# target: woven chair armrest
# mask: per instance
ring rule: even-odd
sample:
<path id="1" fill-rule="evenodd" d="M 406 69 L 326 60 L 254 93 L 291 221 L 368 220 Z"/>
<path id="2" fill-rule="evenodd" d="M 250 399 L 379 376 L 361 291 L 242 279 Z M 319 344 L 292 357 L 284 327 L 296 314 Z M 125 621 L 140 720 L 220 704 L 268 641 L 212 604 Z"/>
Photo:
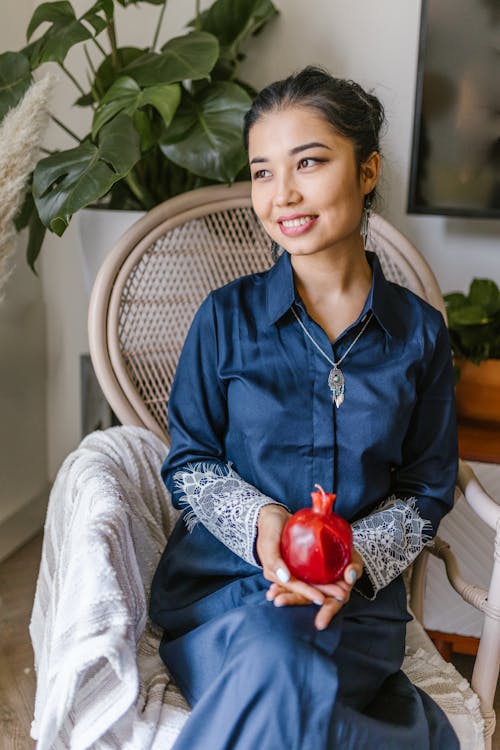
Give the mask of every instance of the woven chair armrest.
<path id="1" fill-rule="evenodd" d="M 462 576 L 455 556 L 449 544 L 437 535 L 427 547 L 430 554 L 440 559 L 444 562 L 448 580 L 457 593 L 467 602 L 484 613 L 488 595 L 487 591 L 476 585 L 466 582 Z"/>
<path id="2" fill-rule="evenodd" d="M 448 578 L 451 584 L 459 594 L 474 606 L 484 611 L 484 599 L 486 592 L 478 587 L 465 582 L 461 575 L 452 551 L 447 543 L 436 537 L 431 545 L 427 545 L 413 566 L 411 578 L 410 605 L 418 620 L 423 621 L 424 598 L 428 553 L 441 558 L 445 564 Z M 457 481 L 457 489 L 462 492 L 467 503 L 479 518 L 496 531 L 498 540 L 500 539 L 500 507 L 482 486 L 470 466 L 464 461 L 460 459 Z M 500 555 L 500 541 L 496 542 L 496 556 Z M 491 588 L 490 590 L 490 604 L 491 602 Z"/>
<path id="3" fill-rule="evenodd" d="M 494 557 L 494 562 L 489 591 L 485 590 L 478 586 L 466 582 L 461 575 L 456 559 L 448 543 L 437 537 L 427 547 L 428 552 L 443 560 L 448 579 L 455 590 L 466 602 L 484 613 L 484 622 L 470 686 L 479 695 L 482 716 L 485 722 L 485 747 L 491 747 L 491 737 L 495 728 L 496 720 L 493 704 L 500 666 L 500 597 L 499 593 L 500 583 L 500 533 L 497 532 Z M 481 487 L 480 492 L 485 494 Z"/>

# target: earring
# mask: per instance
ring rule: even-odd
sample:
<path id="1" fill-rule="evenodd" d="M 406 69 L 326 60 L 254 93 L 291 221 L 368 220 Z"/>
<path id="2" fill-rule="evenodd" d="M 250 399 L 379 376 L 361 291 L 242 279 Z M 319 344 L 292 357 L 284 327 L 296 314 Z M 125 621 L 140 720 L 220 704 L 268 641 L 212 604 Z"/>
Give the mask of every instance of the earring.
<path id="1" fill-rule="evenodd" d="M 271 255 L 273 262 L 276 262 L 283 251 L 282 250 L 281 246 L 273 240 L 271 246 Z"/>
<path id="2" fill-rule="evenodd" d="M 360 234 L 362 238 L 365 251 L 368 243 L 369 227 L 369 221 L 371 209 L 371 200 L 370 196 L 366 196 L 363 209 L 361 220 L 360 229 Z"/>

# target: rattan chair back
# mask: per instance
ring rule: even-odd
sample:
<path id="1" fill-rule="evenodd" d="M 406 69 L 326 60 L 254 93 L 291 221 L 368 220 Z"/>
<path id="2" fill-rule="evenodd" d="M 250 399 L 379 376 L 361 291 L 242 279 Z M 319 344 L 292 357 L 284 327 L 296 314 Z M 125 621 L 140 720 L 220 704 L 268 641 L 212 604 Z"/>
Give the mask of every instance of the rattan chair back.
<path id="1" fill-rule="evenodd" d="M 210 291 L 242 275 L 264 270 L 272 264 L 270 241 L 252 210 L 249 183 L 239 183 L 231 187 L 207 187 L 171 199 L 151 210 L 125 233 L 112 250 L 100 270 L 92 292 L 89 315 L 89 333 L 90 351 L 97 378 L 112 409 L 122 423 L 147 427 L 168 442 L 168 399 L 181 348 L 196 309 Z M 370 221 L 369 249 L 377 252 L 386 277 L 410 289 L 444 312 L 442 296 L 432 271 L 413 245 L 381 216 L 373 215 Z"/>

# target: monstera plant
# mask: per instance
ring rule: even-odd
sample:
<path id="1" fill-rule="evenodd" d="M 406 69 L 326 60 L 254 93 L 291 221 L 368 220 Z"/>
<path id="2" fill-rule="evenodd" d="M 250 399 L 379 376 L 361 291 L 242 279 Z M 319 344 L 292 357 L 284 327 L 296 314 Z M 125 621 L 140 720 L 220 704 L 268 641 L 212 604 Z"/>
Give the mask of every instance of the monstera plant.
<path id="1" fill-rule="evenodd" d="M 149 209 L 161 201 L 198 186 L 218 182 L 229 183 L 247 176 L 241 136 L 242 119 L 251 102 L 252 88 L 237 77 L 245 42 L 260 30 L 278 13 L 271 0 L 217 0 L 202 13 L 197 0 L 187 32 L 162 44 L 159 37 L 168 0 L 142 0 L 158 7 L 158 19 L 149 48 L 120 46 L 115 21 L 116 6 L 138 5 L 140 0 L 99 0 L 78 16 L 69 0 L 56 0 L 38 5 L 27 27 L 27 47 L 0 54 L 0 119 L 20 100 L 32 81 L 32 72 L 45 63 L 54 62 L 72 82 L 77 93 L 75 107 L 90 109 L 89 132 L 80 138 L 52 112 L 52 120 L 75 140 L 75 147 L 46 154 L 36 165 L 24 203 L 16 222 L 18 230 L 29 225 L 28 261 L 32 268 L 38 256 L 46 229 L 62 236 L 75 211 L 95 204 L 118 209 Z M 88 66 L 80 81 L 67 65 L 68 52 L 81 45 Z"/>

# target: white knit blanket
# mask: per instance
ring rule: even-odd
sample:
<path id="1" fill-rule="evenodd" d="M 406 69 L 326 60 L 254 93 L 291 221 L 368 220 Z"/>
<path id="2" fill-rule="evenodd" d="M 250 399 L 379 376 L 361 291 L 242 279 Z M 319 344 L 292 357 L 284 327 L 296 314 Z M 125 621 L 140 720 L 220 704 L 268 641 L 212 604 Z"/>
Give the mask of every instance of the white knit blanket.
<path id="1" fill-rule="evenodd" d="M 40 570 L 30 628 L 37 674 L 37 688 L 32 737 L 38 740 L 37 750 L 85 750 L 90 747 L 101 750 L 169 750 L 188 714 L 188 707 L 172 683 L 158 655 L 159 635 L 147 620 L 147 602 L 152 576 L 177 515 L 159 475 L 168 448 L 148 430 L 131 427 L 118 427 L 89 435 L 64 463 L 57 476 L 49 502 Z"/>
<path id="2" fill-rule="evenodd" d="M 64 463 L 59 472 L 50 497 L 40 569 L 30 629 L 37 673 L 37 689 L 32 736 L 41 750 L 170 750 L 190 711 L 171 679 L 158 654 L 160 634 L 147 618 L 147 604 L 152 576 L 178 514 L 160 477 L 160 469 L 168 448 L 148 430 L 131 427 L 118 427 L 89 435 Z M 445 709 L 460 738 L 462 750 L 484 750 L 478 698 L 453 666 L 442 661 L 417 621 L 409 624 L 404 671 Z"/>

